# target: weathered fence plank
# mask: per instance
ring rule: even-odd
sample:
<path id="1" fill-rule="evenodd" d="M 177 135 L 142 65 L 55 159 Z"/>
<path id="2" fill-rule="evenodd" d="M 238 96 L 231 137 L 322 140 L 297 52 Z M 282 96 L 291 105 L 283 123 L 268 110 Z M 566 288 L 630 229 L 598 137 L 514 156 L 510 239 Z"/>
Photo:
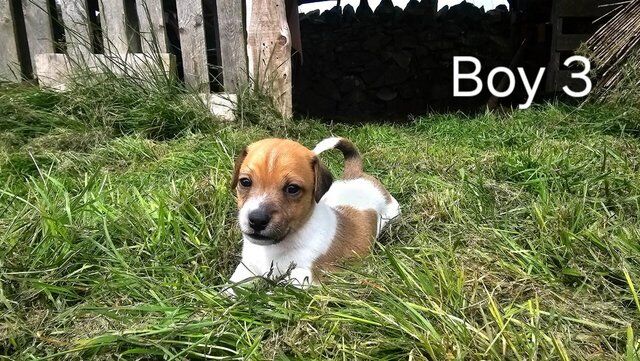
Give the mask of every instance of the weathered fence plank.
<path id="1" fill-rule="evenodd" d="M 11 6 L 9 1 L 5 0 L 0 2 L 0 42 L 3 48 L 0 52 L 0 80 L 17 81 L 21 80 L 21 70 L 19 61 L 18 50 L 15 38 L 15 27 L 12 15 Z"/>
<path id="2" fill-rule="evenodd" d="M 161 52 L 165 52 L 168 50 L 167 45 L 167 36 L 164 22 L 162 1 L 152 0 L 148 1 L 144 0 L 139 0 L 137 3 L 137 12 L 139 20 L 142 51 L 145 52 L 153 52 L 158 50 Z"/>
<path id="3" fill-rule="evenodd" d="M 51 88 L 61 90 L 64 88 L 64 84 L 67 80 L 68 73 L 71 68 L 69 57 L 64 54 L 48 53 L 41 54 L 38 54 L 33 57 L 35 62 L 34 73 L 38 79 L 39 85 L 45 88 Z"/>
<path id="4" fill-rule="evenodd" d="M 249 74 L 253 82 L 253 86 L 257 86 L 273 96 L 274 100 L 283 116 L 290 117 L 292 113 L 291 72 L 291 38 L 287 20 L 284 0 L 247 0 L 248 26 L 247 45 Z"/>
<path id="5" fill-rule="evenodd" d="M 201 92 L 209 92 L 209 78 L 203 16 L 203 9 L 201 0 L 181 0 L 176 2 L 177 8 L 178 21 L 185 83 L 189 86 Z"/>
<path id="6" fill-rule="evenodd" d="M 151 55 L 137 53 L 130 54 L 120 62 L 113 62 L 112 56 L 99 54 L 91 54 L 86 57 L 81 65 L 83 70 L 87 70 L 97 73 L 108 71 L 118 75 L 133 74 L 138 77 L 142 74 L 162 71 L 166 73 L 175 72 L 176 66 L 175 55 L 164 53 Z M 39 80 L 40 86 L 54 89 L 63 90 L 71 75 L 76 64 L 65 54 L 50 54 L 39 54 L 35 56 L 36 66 L 35 70 Z M 157 58 L 161 60 L 161 68 L 156 66 L 160 65 Z"/>
<path id="7" fill-rule="evenodd" d="M 52 21 L 49 15 L 47 0 L 22 0 L 22 6 L 25 23 L 26 32 L 32 69 L 35 69 L 35 57 L 37 54 L 50 53 L 54 53 L 54 43 L 52 31 Z"/>
<path id="8" fill-rule="evenodd" d="M 80 61 L 92 53 L 91 33 L 86 0 L 58 0 L 62 11 L 62 16 L 65 27 L 67 54 L 76 61 Z"/>
<path id="9" fill-rule="evenodd" d="M 117 54 L 123 55 L 127 53 L 129 48 L 129 44 L 127 32 L 127 28 L 123 0 L 100 0 L 100 12 L 101 26 L 103 33 L 104 50 L 106 54 L 116 55 Z"/>
<path id="10" fill-rule="evenodd" d="M 247 58 L 244 33 L 243 19 L 242 2 L 237 0 L 217 0 L 216 4 L 217 10 L 219 45 L 219 52 L 220 64 L 222 65 L 224 89 L 227 92 L 236 92 L 241 86 L 247 82 Z"/>

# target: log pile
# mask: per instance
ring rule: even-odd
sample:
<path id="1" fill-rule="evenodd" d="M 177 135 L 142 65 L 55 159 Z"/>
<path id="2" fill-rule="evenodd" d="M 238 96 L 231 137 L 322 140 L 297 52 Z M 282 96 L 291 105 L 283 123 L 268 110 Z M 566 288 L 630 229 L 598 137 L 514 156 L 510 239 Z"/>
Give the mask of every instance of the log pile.
<path id="1" fill-rule="evenodd" d="M 301 15 L 301 27 L 303 50 L 302 67 L 293 73 L 299 77 L 294 83 L 294 106 L 297 112 L 316 116 L 366 119 L 423 114 L 430 110 L 448 110 L 477 108 L 488 100 L 488 93 L 472 98 L 453 98 L 453 57 L 462 55 L 475 56 L 482 62 L 483 70 L 480 75 L 484 80 L 489 70 L 495 67 L 508 65 L 512 55 L 509 37 L 509 11 L 504 5 L 488 11 L 465 2 L 436 12 L 436 0 L 411 0 L 404 9 L 394 6 L 391 0 L 383 0 L 376 9 L 371 9 L 366 0 L 362 0 L 356 9 L 348 5 L 343 8 L 337 6 L 321 14 L 317 11 Z"/>
<path id="2" fill-rule="evenodd" d="M 624 1 L 616 4 L 616 8 L 612 9 L 610 13 L 613 17 L 596 32 L 586 43 L 587 53 L 593 65 L 598 80 L 591 96 L 596 100 L 604 100 L 615 97 L 637 96 L 637 89 L 640 85 L 640 26 L 640 0 Z"/>

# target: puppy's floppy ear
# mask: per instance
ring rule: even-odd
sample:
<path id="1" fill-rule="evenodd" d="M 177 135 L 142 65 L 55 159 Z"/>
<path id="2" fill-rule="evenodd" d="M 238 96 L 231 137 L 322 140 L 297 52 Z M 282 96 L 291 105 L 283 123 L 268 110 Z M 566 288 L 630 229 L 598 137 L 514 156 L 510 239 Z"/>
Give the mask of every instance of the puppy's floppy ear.
<path id="1" fill-rule="evenodd" d="M 236 159 L 235 162 L 234 170 L 231 182 L 231 188 L 232 190 L 236 188 L 238 181 L 239 171 L 242 164 L 247 154 L 247 149 L 248 148 L 244 147 Z"/>
<path id="2" fill-rule="evenodd" d="M 314 188 L 314 197 L 316 202 L 318 202 L 331 186 L 333 181 L 333 177 L 331 173 L 323 163 L 315 156 L 312 161 L 314 172 L 315 177 Z"/>

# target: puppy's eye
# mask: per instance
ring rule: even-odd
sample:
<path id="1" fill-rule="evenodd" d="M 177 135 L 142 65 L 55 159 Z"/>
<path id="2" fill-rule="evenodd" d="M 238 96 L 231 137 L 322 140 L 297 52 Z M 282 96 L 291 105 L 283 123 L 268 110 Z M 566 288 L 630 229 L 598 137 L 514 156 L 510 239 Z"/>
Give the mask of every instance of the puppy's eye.
<path id="1" fill-rule="evenodd" d="M 286 185 L 285 192 L 291 195 L 295 195 L 299 193 L 300 192 L 300 188 L 299 186 L 294 184 L 291 184 L 287 186 Z"/>
<path id="2" fill-rule="evenodd" d="M 239 182 L 243 187 L 250 187 L 252 185 L 252 181 L 248 178 L 245 177 L 240 179 Z"/>

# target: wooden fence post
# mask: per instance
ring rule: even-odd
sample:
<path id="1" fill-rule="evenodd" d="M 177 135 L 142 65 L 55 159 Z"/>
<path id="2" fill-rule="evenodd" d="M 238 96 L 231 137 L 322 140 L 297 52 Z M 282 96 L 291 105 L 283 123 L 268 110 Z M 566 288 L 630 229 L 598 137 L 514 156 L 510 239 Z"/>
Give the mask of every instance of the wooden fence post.
<path id="1" fill-rule="evenodd" d="M 0 1 L 0 42 L 3 48 L 0 52 L 0 80 L 17 81 L 21 81 L 21 71 L 15 35 L 15 27 L 12 14 L 10 2 L 8 0 Z"/>
<path id="2" fill-rule="evenodd" d="M 247 82 L 247 58 L 244 31 L 243 20 L 242 2 L 238 0 L 217 0 L 216 2 L 219 44 L 219 51 L 218 53 L 222 67 L 224 91 L 228 93 L 234 93 Z"/>
<path id="3" fill-rule="evenodd" d="M 86 0 L 59 0 L 62 12 L 63 21 L 65 28 L 67 51 L 68 56 L 75 61 L 82 61 L 88 58 L 92 51 L 91 33 Z"/>
<path id="4" fill-rule="evenodd" d="M 168 51 L 166 31 L 164 21 L 162 1 L 160 0 L 139 0 L 137 3 L 137 12 L 139 20 L 142 52 L 146 53 L 153 52 L 158 50 L 162 53 Z M 156 44 L 153 43 L 155 39 Z"/>
<path id="5" fill-rule="evenodd" d="M 129 44 L 127 32 L 127 26 L 125 17 L 123 0 L 99 0 L 101 26 L 103 33 L 103 41 L 105 53 L 112 55 L 123 55 L 127 53 L 129 48 Z"/>
<path id="6" fill-rule="evenodd" d="M 290 31 L 288 26 L 284 0 L 247 0 L 248 25 L 247 46 L 248 53 L 249 73 L 254 85 L 271 94 L 279 110 L 283 116 L 288 117 L 292 116 L 291 69 L 291 42 Z"/>
<path id="7" fill-rule="evenodd" d="M 37 54 L 54 53 L 54 41 L 52 31 L 52 21 L 49 13 L 47 0 L 23 0 L 22 5 L 25 22 L 26 32 L 29 49 L 31 64 L 35 76 L 36 73 L 36 63 L 35 59 Z"/>
<path id="8" fill-rule="evenodd" d="M 203 9 L 201 0 L 180 0 L 176 2 L 177 10 L 181 49 L 185 83 L 189 86 L 201 92 L 209 93 L 209 80 L 208 67 L 203 14 Z"/>

